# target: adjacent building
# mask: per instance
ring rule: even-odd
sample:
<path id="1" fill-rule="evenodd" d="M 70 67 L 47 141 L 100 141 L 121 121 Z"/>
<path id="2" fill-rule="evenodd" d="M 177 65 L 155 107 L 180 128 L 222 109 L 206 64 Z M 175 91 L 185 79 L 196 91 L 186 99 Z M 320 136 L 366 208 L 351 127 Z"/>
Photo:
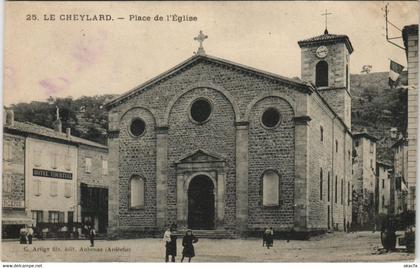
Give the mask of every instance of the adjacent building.
<path id="1" fill-rule="evenodd" d="M 20 135 L 19 133 L 11 131 L 4 131 L 3 134 L 2 186 L 2 237 L 5 238 L 17 237 L 20 229 L 27 224 L 31 224 L 32 222 L 30 213 L 29 215 L 25 208 L 25 138 Z M 4 112 L 4 121 L 6 124 L 13 125 L 13 111 Z"/>
<path id="2" fill-rule="evenodd" d="M 80 212 L 79 219 L 84 223 L 93 224 L 98 233 L 106 233 L 108 225 L 108 201 L 109 187 L 108 158 L 108 150 L 106 146 L 100 146 L 97 144 L 96 146 L 92 146 L 84 144 L 80 144 L 78 148 L 78 160 L 79 190 L 80 189 L 78 202 L 80 205 Z"/>
<path id="3" fill-rule="evenodd" d="M 376 208 L 375 195 L 377 182 L 376 181 L 376 138 L 366 132 L 353 133 L 353 183 L 352 194 L 353 198 L 352 209 L 352 214 L 353 226 L 359 228 L 371 228 L 375 222 L 376 212 Z"/>
<path id="4" fill-rule="evenodd" d="M 407 162 L 407 178 L 408 196 L 407 210 L 415 211 L 416 207 L 416 186 L 417 152 L 417 132 L 418 110 L 418 55 L 418 24 L 414 25 L 410 25 L 403 28 L 402 35 L 406 52 L 407 60 L 408 82 L 408 90 L 407 94 L 408 101 L 407 110 L 408 108 L 407 133 L 408 153 Z"/>
<path id="5" fill-rule="evenodd" d="M 394 143 L 392 147 L 394 156 L 393 177 L 392 175 L 390 190 L 391 194 L 390 199 L 390 208 L 389 213 L 397 215 L 407 211 L 408 207 L 407 199 L 409 198 L 408 191 L 408 174 L 409 170 L 408 166 L 409 164 L 408 160 L 409 150 L 408 142 L 407 138 L 401 137 Z"/>
<path id="6" fill-rule="evenodd" d="M 54 130 L 34 124 L 14 121 L 13 111 L 6 111 L 4 130 L 3 181 L 3 212 L 2 216 L 3 232 L 3 237 L 17 236 L 17 230 L 26 224 L 33 225 L 38 232 L 48 229 L 49 235 L 54 236 L 58 234 L 77 230 L 82 225 L 94 225 L 99 232 L 106 232 L 108 223 L 108 195 L 109 183 L 107 158 L 108 150 L 106 146 L 98 143 L 72 136 L 69 128 L 62 134 L 60 121 Z"/>
<path id="7" fill-rule="evenodd" d="M 384 162 L 378 161 L 376 163 L 376 171 L 377 185 L 376 196 L 377 210 L 378 214 L 388 215 L 390 210 L 391 200 L 391 196 L 394 192 L 391 192 L 391 184 L 395 181 L 392 179 L 392 175 L 393 165 Z"/>

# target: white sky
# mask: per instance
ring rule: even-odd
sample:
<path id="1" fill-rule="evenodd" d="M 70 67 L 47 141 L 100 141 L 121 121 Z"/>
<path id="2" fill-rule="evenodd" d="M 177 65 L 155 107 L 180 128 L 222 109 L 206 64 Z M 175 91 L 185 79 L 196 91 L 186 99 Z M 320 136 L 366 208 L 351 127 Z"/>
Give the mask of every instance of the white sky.
<path id="1" fill-rule="evenodd" d="M 4 79 L 4 104 L 44 100 L 50 95 L 62 97 L 67 96 L 77 97 L 108 93 L 121 94 L 192 56 L 198 45 L 192 38 L 201 30 L 210 37 L 203 43 L 208 54 L 289 77 L 300 76 L 300 49 L 296 41 L 322 34 L 324 29 L 324 17 L 320 15 L 327 9 L 334 14 L 328 17 L 328 28 L 330 33 L 348 35 L 355 50 L 351 56 L 351 73 L 359 73 L 364 64 L 373 65 L 373 72 L 389 71 L 389 57 L 406 66 L 405 52 L 386 42 L 385 35 L 384 2 L 329 2 L 110 2 L 32 2 L 5 2 Z M 114 17 L 126 17 L 126 20 L 116 20 L 109 22 L 85 22 L 63 21 L 26 21 L 26 14 L 36 14 L 40 19 L 45 14 L 101 14 L 110 14 Z M 418 23 L 418 2 L 389 2 L 390 20 L 399 27 Z M 144 22 L 128 21 L 129 14 L 150 15 L 186 14 L 199 17 L 197 22 Z M 402 36 L 398 31 L 393 31 L 392 36 Z M 401 39 L 396 41 L 403 44 Z"/>

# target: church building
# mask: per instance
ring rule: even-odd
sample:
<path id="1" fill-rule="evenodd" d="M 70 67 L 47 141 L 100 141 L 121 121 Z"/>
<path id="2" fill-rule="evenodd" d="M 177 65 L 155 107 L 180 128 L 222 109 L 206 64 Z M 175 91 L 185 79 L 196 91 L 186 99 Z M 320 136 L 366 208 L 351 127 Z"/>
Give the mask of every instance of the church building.
<path id="1" fill-rule="evenodd" d="M 109 195 L 109 234 L 136 237 L 161 233 L 169 225 L 176 223 L 178 230 L 191 229 L 209 233 L 221 233 L 230 238 L 255 234 L 270 226 L 278 233 L 285 232 L 317 233 L 329 230 L 343 230 L 351 223 L 352 151 L 351 116 L 351 98 L 349 80 L 349 62 L 353 48 L 348 36 L 331 34 L 326 29 L 324 34 L 297 42 L 301 49 L 301 79 L 292 79 L 205 54 L 202 43 L 206 37 L 202 32 L 194 39 L 201 42 L 197 53 L 176 66 L 105 104 L 109 114 L 109 174 L 112 180 Z"/>

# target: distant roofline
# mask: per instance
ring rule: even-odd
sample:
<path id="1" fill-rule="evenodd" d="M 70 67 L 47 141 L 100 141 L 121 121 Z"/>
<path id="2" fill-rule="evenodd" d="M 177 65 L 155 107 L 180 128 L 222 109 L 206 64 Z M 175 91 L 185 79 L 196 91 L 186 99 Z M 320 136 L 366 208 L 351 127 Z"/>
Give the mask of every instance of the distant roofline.
<path id="1" fill-rule="evenodd" d="M 353 138 L 356 138 L 363 137 L 376 142 L 379 139 L 372 135 L 371 135 L 366 132 L 355 132 L 357 133 L 353 133 Z"/>
<path id="2" fill-rule="evenodd" d="M 391 163 L 387 163 L 382 161 L 377 161 L 379 160 L 376 161 L 377 165 L 385 166 L 388 167 L 393 168 L 393 165 Z"/>
<path id="3" fill-rule="evenodd" d="M 108 150 L 107 146 L 102 144 L 85 139 L 81 138 L 71 135 L 68 137 L 66 133 L 58 132 L 53 129 L 38 125 L 33 123 L 27 122 L 14 121 L 13 125 L 4 124 L 2 128 L 10 133 L 16 132 L 24 134 L 33 135 L 37 137 L 43 138 L 46 140 L 50 139 L 78 145 L 78 144 Z M 42 130 L 43 130 L 51 133 L 43 133 Z"/>
<path id="4" fill-rule="evenodd" d="M 316 44 L 326 44 L 331 43 L 344 42 L 350 54 L 354 51 L 354 49 L 348 36 L 346 35 L 329 34 L 329 33 L 325 34 L 324 32 L 324 34 L 317 36 L 298 41 L 298 46 L 303 47 Z"/>

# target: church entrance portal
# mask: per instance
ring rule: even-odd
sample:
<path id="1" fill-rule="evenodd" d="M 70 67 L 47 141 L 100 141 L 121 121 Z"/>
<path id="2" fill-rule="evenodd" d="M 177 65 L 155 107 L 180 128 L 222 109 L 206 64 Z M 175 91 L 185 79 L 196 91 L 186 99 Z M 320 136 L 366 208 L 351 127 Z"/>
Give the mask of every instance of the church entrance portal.
<path id="1" fill-rule="evenodd" d="M 188 228 L 196 230 L 210 230 L 215 229 L 215 203 L 214 186 L 212 180 L 208 176 L 204 175 L 198 175 L 192 179 L 189 185 L 188 190 Z"/>

